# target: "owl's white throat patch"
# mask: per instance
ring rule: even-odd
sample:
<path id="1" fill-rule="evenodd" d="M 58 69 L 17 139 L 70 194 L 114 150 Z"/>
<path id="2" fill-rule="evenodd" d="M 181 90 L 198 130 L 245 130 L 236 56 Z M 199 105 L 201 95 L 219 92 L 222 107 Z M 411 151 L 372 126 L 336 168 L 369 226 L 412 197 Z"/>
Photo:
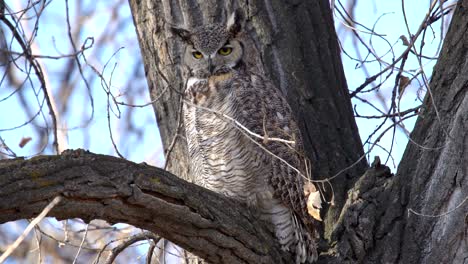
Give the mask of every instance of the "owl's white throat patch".
<path id="1" fill-rule="evenodd" d="M 195 84 L 196 84 L 200 82 L 206 82 L 207 80 L 208 79 L 203 79 L 194 77 L 190 77 L 187 82 L 187 89 L 191 89 L 191 87 Z"/>

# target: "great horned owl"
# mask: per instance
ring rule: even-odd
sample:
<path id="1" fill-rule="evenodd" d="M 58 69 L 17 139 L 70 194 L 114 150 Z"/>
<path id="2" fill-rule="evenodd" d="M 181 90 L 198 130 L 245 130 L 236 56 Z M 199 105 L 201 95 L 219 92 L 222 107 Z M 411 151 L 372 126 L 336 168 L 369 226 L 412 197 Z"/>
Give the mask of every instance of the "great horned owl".
<path id="1" fill-rule="evenodd" d="M 183 65 L 188 72 L 183 113 L 186 134 L 191 162 L 190 167 L 190 174 L 194 176 L 195 183 L 214 191 L 239 200 L 253 208 L 262 219 L 271 223 L 275 234 L 283 249 L 291 252 L 295 257 L 297 263 L 311 263 L 317 259 L 317 234 L 312 218 L 308 215 L 304 190 L 304 161 L 301 155 L 302 143 L 300 133 L 292 115 L 290 107 L 281 92 L 264 76 L 251 72 L 246 65 L 245 51 L 246 45 L 239 36 L 243 27 L 243 15 L 239 12 L 234 12 L 225 24 L 210 24 L 189 30 L 181 28 L 171 28 L 185 42 L 185 51 L 183 57 Z"/>

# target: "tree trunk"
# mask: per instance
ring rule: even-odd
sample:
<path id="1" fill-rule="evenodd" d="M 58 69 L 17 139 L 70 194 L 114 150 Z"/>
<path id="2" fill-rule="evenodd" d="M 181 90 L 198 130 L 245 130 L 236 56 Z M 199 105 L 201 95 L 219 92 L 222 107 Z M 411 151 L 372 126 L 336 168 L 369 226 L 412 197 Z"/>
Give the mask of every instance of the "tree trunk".
<path id="1" fill-rule="evenodd" d="M 131 7 L 143 57 L 152 99 L 156 99 L 169 83 L 170 87 L 154 105 L 160 131 L 165 148 L 171 147 L 174 135 L 179 135 L 179 139 L 167 160 L 171 172 L 187 179 L 188 160 L 186 143 L 183 139 L 184 132 L 179 123 L 180 101 L 184 85 L 180 70 L 181 56 L 181 45 L 166 29 L 167 24 L 190 28 L 204 23 L 223 22 L 236 8 L 241 8 L 247 17 L 246 32 L 251 43 L 259 51 L 251 57 L 259 58 L 249 63 L 256 64 L 259 71 L 264 72 L 281 90 L 286 96 L 296 115 L 304 139 L 305 149 L 312 163 L 314 179 L 328 178 L 359 160 L 364 154 L 353 114 L 341 62 L 338 44 L 328 0 L 312 1 L 229 1 L 197 0 L 181 1 L 161 0 L 157 1 L 147 0 L 136 1 L 129 0 Z M 330 233 L 346 199 L 346 192 L 363 172 L 367 162 L 363 159 L 354 166 L 332 180 L 334 201 L 324 219 L 326 234 Z M 327 193 L 331 198 L 331 189 Z"/>
<path id="2" fill-rule="evenodd" d="M 468 256 L 468 201 L 468 53 L 468 0 L 459 1 L 438 61 L 433 73 L 422 111 L 410 136 L 415 143 L 409 143 L 405 151 L 394 182 L 398 189 L 391 195 L 396 202 L 389 210 L 394 212 L 388 217 L 393 219 L 393 230 L 389 228 L 388 238 L 380 241 L 375 245 L 383 249 L 386 240 L 390 241 L 400 253 L 395 257 L 396 261 L 404 263 L 466 263 Z M 394 258 L 387 256 L 388 262 Z"/>
<path id="3" fill-rule="evenodd" d="M 395 177 L 386 179 L 384 174 L 380 177 L 364 175 L 350 192 L 350 196 L 340 218 L 339 223 L 333 235 L 333 240 L 337 241 L 336 252 L 340 257 L 327 263 L 342 263 L 347 260 L 352 263 L 466 263 L 468 256 L 468 200 L 468 72 L 468 0 L 459 1 L 437 64 L 434 70 L 424 104 Z"/>

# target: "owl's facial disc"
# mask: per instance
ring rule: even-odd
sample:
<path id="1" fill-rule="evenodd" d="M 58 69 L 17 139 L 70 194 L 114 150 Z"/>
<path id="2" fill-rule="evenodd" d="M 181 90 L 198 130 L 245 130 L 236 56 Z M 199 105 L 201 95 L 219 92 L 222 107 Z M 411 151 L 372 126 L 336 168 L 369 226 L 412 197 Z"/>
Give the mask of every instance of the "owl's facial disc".
<path id="1" fill-rule="evenodd" d="M 238 40 L 231 40 L 229 41 L 220 43 L 217 48 L 206 49 L 200 48 L 198 50 L 196 46 L 189 46 L 186 53 L 185 60 L 186 58 L 186 63 L 192 71 L 193 75 L 199 78 L 206 78 L 227 73 L 234 71 L 236 66 L 239 64 L 243 54 L 242 46 Z"/>

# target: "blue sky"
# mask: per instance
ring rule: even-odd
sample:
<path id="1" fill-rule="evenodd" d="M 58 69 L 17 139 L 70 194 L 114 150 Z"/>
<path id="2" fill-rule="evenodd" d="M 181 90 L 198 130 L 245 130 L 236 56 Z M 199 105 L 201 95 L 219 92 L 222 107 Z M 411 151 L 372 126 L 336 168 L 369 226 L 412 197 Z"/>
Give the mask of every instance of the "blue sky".
<path id="1" fill-rule="evenodd" d="M 84 68 L 84 74 L 90 83 L 91 95 L 94 101 L 94 117 L 90 123 L 86 125 L 92 113 L 88 91 L 78 72 L 74 71 L 71 78 L 75 91 L 67 102 L 56 101 L 59 108 L 66 104 L 68 111 L 61 114 L 62 123 L 59 127 L 68 128 L 66 139 L 67 148 L 83 148 L 98 153 L 117 155 L 111 143 L 107 123 L 107 90 L 113 93 L 119 101 L 135 104 L 144 104 L 150 101 L 138 43 L 127 1 L 122 1 L 114 15 L 119 17 L 119 23 L 112 22 L 110 9 L 117 1 L 69 1 L 72 31 L 79 22 L 83 25 L 83 30 L 75 40 L 78 48 L 90 38 L 94 38 L 95 45 L 84 53 L 89 64 L 102 74 L 106 83 L 104 85 L 90 66 L 87 66 L 82 56 L 80 60 Z M 362 64 L 343 54 L 342 58 L 349 89 L 353 90 L 364 82 L 368 76 L 376 74 L 392 60 L 392 51 L 397 58 L 406 47 L 400 39 L 403 34 L 408 38 L 409 34 L 405 24 L 401 5 L 402 1 L 381 1 L 359 0 L 355 9 L 355 17 L 358 22 L 371 28 L 383 38 L 370 34 L 368 29 L 357 25 L 361 37 L 381 58 L 381 63 L 375 61 Z M 162 166 L 164 162 L 163 151 L 152 107 L 130 107 L 112 104 L 111 127 L 118 149 L 128 160 Z M 0 136 L 18 156 L 32 156 L 40 142 L 34 126 L 50 128 L 51 123 L 46 110 L 37 118 L 35 123 L 22 126 L 29 119 L 20 102 L 19 93 L 2 83 L 0 87 Z M 55 56 L 73 53 L 67 34 L 65 11 L 65 1 L 51 1 L 43 13 L 38 25 L 38 31 L 34 40 L 38 53 Z M 383 149 L 389 149 L 393 139 L 392 159 L 387 163 L 394 172 L 408 142 L 407 133 L 402 129 L 397 127 L 394 140 L 391 132 L 387 133 L 368 155 L 372 161 L 374 155 L 379 155 L 384 162 L 389 154 Z M 50 87 L 54 98 L 60 98 L 60 93 L 70 87 L 63 87 L 64 75 L 68 69 L 69 59 L 39 59 L 48 75 Z M 416 32 L 430 5 L 430 1 L 404 1 L 410 33 Z M 22 89 L 26 101 L 32 112 L 38 111 L 43 97 L 43 92 L 38 89 L 37 79 L 33 76 L 31 83 L 25 78 L 26 74 L 16 70 L 17 79 L 26 81 Z M 388 109 L 392 91 L 395 81 L 396 72 L 375 92 L 363 94 L 362 98 L 366 99 L 382 110 Z M 344 28 L 336 11 L 335 22 L 343 49 L 352 57 L 366 57 L 367 51 L 361 44 L 356 49 L 349 29 Z M 420 79 L 411 83 L 406 89 L 400 101 L 401 111 L 418 105 L 425 92 Z M 439 21 L 427 32 L 423 54 L 430 57 L 436 56 L 440 43 L 440 32 L 445 30 Z M 363 142 L 373 132 L 381 121 L 356 118 Z M 358 100 L 352 99 L 353 104 L 361 115 L 379 115 L 377 111 Z M 411 54 L 407 62 L 404 75 L 409 77 L 420 69 L 419 62 Z M 28 40 L 33 36 L 34 19 L 30 19 L 25 25 L 24 34 Z M 422 60 L 425 72 L 430 79 L 435 60 Z M 5 1 L 12 10 L 17 10 L 28 1 Z M 82 19 L 77 21 L 75 4 L 80 3 L 85 7 L 79 13 Z M 32 141 L 22 148 L 18 146 L 21 138 L 31 137 Z M 415 117 L 404 123 L 407 130 L 411 131 L 414 125 Z M 48 145 L 44 153 L 53 154 L 51 134 Z M 19 59 L 16 67 L 26 71 L 24 60 Z M 11 45 L 13 50 L 20 51 L 19 46 L 13 41 Z M 111 32 L 109 39 L 102 39 L 102 34 Z M 390 121 L 386 122 L 383 129 L 391 125 Z M 7 41 L 11 41 L 11 34 L 7 35 Z M 364 146 L 367 151 L 372 145 Z M 33 12 L 28 12 L 26 16 L 31 16 Z M 367 57 L 370 61 L 375 58 Z"/>
<path id="2" fill-rule="evenodd" d="M 126 1 L 119 7 L 120 23 L 111 22 L 109 9 L 114 1 L 100 1 L 95 5 L 89 1 L 85 5 L 94 8 L 89 16 L 82 20 L 84 29 L 75 41 L 78 49 L 89 38 L 94 38 L 95 45 L 84 53 L 89 63 L 101 73 L 108 84 L 111 82 L 110 91 L 117 96 L 120 101 L 127 102 L 127 95 L 132 93 L 132 104 L 143 104 L 150 101 L 138 44 L 129 8 Z M 75 128 L 67 131 L 67 148 L 84 148 L 95 152 L 115 155 L 110 139 L 107 124 L 107 94 L 100 80 L 90 67 L 81 59 L 86 77 L 90 80 L 91 92 L 94 102 L 94 117 L 89 126 L 84 127 L 92 113 L 87 89 L 77 71 L 74 72 L 72 79 L 77 89 L 67 103 L 69 111 L 60 117 L 67 124 L 61 128 Z M 162 149 L 153 111 L 151 107 L 133 108 L 112 104 L 111 127 L 119 148 L 126 158 L 139 162 L 145 160 L 157 165 L 162 165 Z M 59 56 L 73 52 L 67 36 L 66 20 L 64 15 L 65 7 L 64 1 L 53 1 L 45 9 L 39 22 L 37 35 L 35 39 L 40 54 Z M 35 154 L 34 147 L 38 140 L 31 124 L 17 129 L 0 131 L 0 135 L 18 156 L 29 156 Z M 12 109 L 11 114 L 0 114 L 0 129 L 8 129 L 25 123 L 28 119 L 25 112 L 18 108 L 20 104 L 18 96 L 13 96 L 6 100 L 0 102 L 0 109 Z M 41 59 L 43 67 L 48 74 L 53 95 L 57 98 L 59 94 L 68 59 L 57 60 Z M 32 85 L 26 85 L 22 88 L 30 106 L 35 112 L 40 108 L 35 95 L 42 99 L 44 94 L 38 89 L 33 89 Z M 105 30 L 117 32 L 111 39 L 98 46 L 98 41 Z M 52 125 L 45 110 L 44 118 L 37 118 L 37 125 L 43 127 Z M 17 146 L 22 137 L 32 137 L 32 141 L 23 148 Z M 124 130 L 130 125 L 137 127 L 142 133 L 129 133 Z M 75 1 L 69 1 L 73 26 L 75 22 L 73 8 Z M 31 31 L 33 27 L 32 22 L 25 31 L 28 39 L 32 35 Z M 12 90 L 0 89 L 0 98 L 5 97 Z M 133 79 L 135 68 L 139 68 L 140 78 Z M 10 3 L 11 9 L 18 8 L 19 3 Z M 129 109 L 133 112 L 133 117 L 128 119 Z M 14 43 L 13 49 L 20 51 L 19 46 Z M 45 152 L 51 154 L 53 149 L 47 148 Z M 19 78 L 25 78 L 26 74 L 19 73 Z M 38 87 L 36 79 L 32 77 L 34 84 Z M 57 100 L 58 105 L 64 103 Z M 49 137 L 49 145 L 53 138 Z"/>
<path id="3" fill-rule="evenodd" d="M 143 104 L 149 101 L 149 97 L 138 45 L 129 8 L 124 0 L 117 12 L 121 23 L 111 22 L 110 9 L 116 1 L 85 1 L 81 4 L 86 7 L 82 11 L 85 15 L 81 22 L 84 29 L 75 41 L 78 48 L 89 38 L 94 38 L 96 43 L 102 34 L 109 31 L 115 32 L 112 39 L 100 45 L 96 44 L 84 53 L 89 63 L 102 73 L 107 83 L 112 83 L 109 89 L 120 101 L 136 104 Z M 82 128 L 92 113 L 87 89 L 76 70 L 72 78 L 77 90 L 67 103 L 69 111 L 62 115 L 62 128 L 74 128 L 67 132 L 67 148 L 84 148 L 97 153 L 116 154 L 110 141 L 107 125 L 107 99 L 106 88 L 89 66 L 81 59 L 85 69 L 85 75 L 91 82 L 91 93 L 95 103 L 94 117 L 89 126 Z M 111 114 L 111 128 L 119 150 L 126 158 L 138 162 L 145 161 L 151 164 L 162 166 L 163 162 L 162 149 L 152 107 L 134 108 L 112 104 L 113 113 L 121 114 Z M 371 44 L 376 54 L 383 55 L 391 48 L 397 57 L 406 48 L 399 39 L 401 35 L 408 36 L 399 1 L 383 1 L 359 0 L 355 12 L 356 21 L 368 27 L 374 27 L 375 32 L 382 35 L 384 39 L 366 33 L 367 29 L 357 27 L 366 43 Z M 44 11 L 39 23 L 35 42 L 40 53 L 50 55 L 71 54 L 72 50 L 67 36 L 64 1 L 52 1 Z M 31 124 L 12 130 L 3 130 L 23 124 L 28 120 L 24 111 L 20 108 L 17 95 L 0 102 L 0 109 L 9 109 L 0 115 L 0 135 L 19 156 L 29 156 L 35 154 L 33 147 L 40 144 Z M 365 81 L 366 77 L 380 71 L 386 65 L 373 62 L 362 64 L 343 55 L 343 63 L 349 87 L 352 91 Z M 49 77 L 54 96 L 58 96 L 68 60 L 40 59 Z M 408 24 L 412 33 L 416 32 L 429 7 L 429 1 L 405 1 Z M 365 94 L 361 97 L 368 100 L 383 110 L 388 108 L 395 77 L 395 73 L 377 92 Z M 406 89 L 400 104 L 402 110 L 417 105 L 424 92 L 416 80 Z M 392 153 L 394 160 L 388 164 L 394 171 L 407 143 L 407 136 L 403 129 L 397 128 Z M 338 14 L 335 18 L 339 36 L 344 49 L 352 56 L 357 57 L 349 29 L 344 31 Z M 435 56 L 439 44 L 440 23 L 434 26 L 434 32 L 427 33 L 424 55 Z M 357 122 L 363 142 L 381 121 L 357 118 Z M 26 85 L 23 89 L 30 106 L 36 112 L 39 108 L 40 100 L 36 99 L 36 94 L 43 98 L 42 92 L 31 85 Z M 387 154 L 382 148 L 388 149 L 392 141 L 392 133 L 387 133 L 379 143 L 379 147 L 374 147 L 369 156 L 379 155 L 385 161 Z M 375 110 L 357 100 L 352 100 L 361 115 L 379 115 Z M 409 56 L 406 69 L 416 71 L 420 68 L 414 56 Z M 45 110 L 44 118 L 38 117 L 36 125 L 45 127 L 51 123 Z M 32 141 L 23 148 L 17 146 L 22 137 L 32 137 Z M 434 61 L 424 61 L 426 73 L 430 78 Z M 72 21 L 72 31 L 75 23 L 74 1 L 69 1 Z M 411 132 L 415 118 L 405 122 L 405 127 Z M 9 89 L 0 89 L 0 99 L 13 91 Z M 25 32 L 29 39 L 34 26 L 31 22 Z M 393 55 L 389 53 L 381 59 L 390 63 Z M 367 53 L 363 46 L 358 46 L 359 53 L 364 57 Z M 9 1 L 9 6 L 16 10 L 21 4 Z M 50 146 L 44 153 L 52 153 Z M 13 48 L 19 51 L 19 47 L 13 43 Z M 24 79 L 25 74 L 17 74 Z M 388 121 L 384 127 L 392 124 Z M 49 136 L 49 146 L 52 140 Z M 370 145 L 364 147 L 369 150 Z"/>
<path id="4" fill-rule="evenodd" d="M 359 0 L 355 9 L 355 17 L 358 22 L 373 30 L 377 34 L 369 34 L 369 30 L 360 26 L 356 26 L 365 43 L 379 55 L 381 60 L 391 64 L 393 58 L 397 57 L 407 48 L 400 39 L 402 35 L 409 39 L 409 35 L 416 33 L 429 8 L 430 1 L 383 1 Z M 342 54 L 342 58 L 349 89 L 354 90 L 365 82 L 366 78 L 377 73 L 388 65 L 375 61 L 362 64 Z M 390 159 L 387 164 L 394 172 L 408 142 L 408 136 L 407 132 L 413 129 L 416 118 L 411 118 L 404 122 L 405 130 L 400 127 L 396 129 L 392 152 L 394 160 Z M 376 92 L 362 94 L 361 97 L 371 102 L 385 112 L 389 108 L 397 70 Z M 399 104 L 401 111 L 418 106 L 426 91 L 421 76 L 411 82 L 402 95 Z M 441 29 L 441 22 L 434 24 L 432 29 L 428 30 L 425 39 L 425 43 L 422 54 L 431 57 L 436 57 L 440 46 L 440 31 L 446 31 L 446 22 Z M 343 48 L 353 57 L 358 57 L 351 35 L 347 33 L 342 25 L 342 19 L 335 16 L 335 22 Z M 391 130 L 379 141 L 379 146 L 375 147 L 369 155 L 371 162 L 375 155 L 379 155 L 384 162 L 389 156 L 384 149 L 390 149 L 393 135 Z M 382 121 L 356 118 L 362 140 L 364 141 Z M 421 69 L 420 65 L 416 57 L 410 54 L 406 63 L 404 76 L 410 77 Z M 374 109 L 358 100 L 354 99 L 352 101 L 360 115 L 380 115 Z M 435 60 L 422 59 L 422 63 L 425 74 L 430 78 Z M 361 57 L 370 60 L 375 60 L 375 57 L 369 56 L 367 51 L 360 43 L 358 50 Z M 405 2 L 405 11 L 410 34 L 407 29 L 402 9 L 402 2 Z M 376 82 L 366 88 L 371 88 L 380 81 L 380 77 Z M 392 122 L 385 122 L 384 129 L 389 126 Z M 366 145 L 365 150 L 371 149 L 372 145 Z M 383 74 L 381 78 L 385 78 L 388 74 Z M 419 48 L 420 40 L 415 45 Z M 378 137 L 380 133 L 377 133 L 373 138 Z"/>

